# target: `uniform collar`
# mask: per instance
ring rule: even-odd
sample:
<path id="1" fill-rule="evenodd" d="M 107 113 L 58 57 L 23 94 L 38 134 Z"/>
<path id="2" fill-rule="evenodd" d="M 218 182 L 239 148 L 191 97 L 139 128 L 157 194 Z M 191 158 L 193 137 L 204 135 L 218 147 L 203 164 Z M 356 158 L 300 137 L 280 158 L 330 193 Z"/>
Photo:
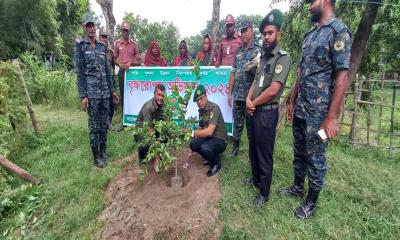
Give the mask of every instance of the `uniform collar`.
<path id="1" fill-rule="evenodd" d="M 322 26 L 327 26 L 332 24 L 335 19 L 336 19 L 334 14 L 333 14 L 328 18 L 327 22 Z"/>
<path id="2" fill-rule="evenodd" d="M 274 56 L 278 54 L 280 50 L 280 48 L 279 44 L 277 44 L 274 49 L 270 52 L 271 53 L 269 54 Z M 266 56 L 266 53 L 264 49 L 264 47 L 262 51 L 264 56 L 265 54 Z"/>
<path id="3" fill-rule="evenodd" d="M 134 43 L 132 39 L 130 38 L 128 38 L 128 41 L 126 41 L 127 44 L 133 44 Z M 123 38 L 120 38 L 121 43 L 124 44 L 125 44 L 125 41 Z"/>
<path id="4" fill-rule="evenodd" d="M 87 35 L 85 35 L 84 39 L 83 39 L 85 43 L 89 43 L 90 45 L 90 41 Z M 99 40 L 96 38 L 95 39 L 95 43 L 96 45 Z"/>

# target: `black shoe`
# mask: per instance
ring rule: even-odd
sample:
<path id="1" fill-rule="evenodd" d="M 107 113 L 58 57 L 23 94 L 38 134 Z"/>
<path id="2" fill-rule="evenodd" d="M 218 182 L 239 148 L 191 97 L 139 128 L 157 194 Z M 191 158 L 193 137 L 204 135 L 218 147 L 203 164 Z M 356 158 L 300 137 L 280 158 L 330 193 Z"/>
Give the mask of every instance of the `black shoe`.
<path id="1" fill-rule="evenodd" d="M 301 205 L 295 209 L 294 214 L 297 218 L 302 219 L 307 219 L 311 217 L 314 213 L 316 210 L 316 206 L 319 194 L 319 192 L 312 189 L 310 189 L 307 196 L 306 200 L 304 201 L 302 205 Z"/>
<path id="2" fill-rule="evenodd" d="M 259 182 L 255 182 L 254 179 L 255 178 L 245 178 L 242 180 L 242 184 L 248 186 L 253 186 L 259 188 L 260 188 L 260 184 Z"/>
<path id="3" fill-rule="evenodd" d="M 253 203 L 256 208 L 260 208 L 264 206 L 268 200 L 268 197 L 266 197 L 260 194 L 260 195 L 257 196 L 253 201 Z"/>
<path id="4" fill-rule="evenodd" d="M 210 177 L 214 175 L 218 172 L 221 167 L 221 164 L 219 163 L 211 167 L 210 168 L 207 173 L 207 176 Z"/>
<path id="5" fill-rule="evenodd" d="M 100 160 L 99 158 L 100 162 L 99 164 L 102 168 L 103 167 L 107 165 L 107 159 L 108 157 L 106 153 L 106 146 L 108 146 L 104 143 L 101 143 L 100 146 L 100 154 L 99 156 Z"/>
<path id="6" fill-rule="evenodd" d="M 99 158 L 95 163 L 96 166 L 100 168 L 103 168 L 107 165 L 105 159 L 103 158 Z"/>

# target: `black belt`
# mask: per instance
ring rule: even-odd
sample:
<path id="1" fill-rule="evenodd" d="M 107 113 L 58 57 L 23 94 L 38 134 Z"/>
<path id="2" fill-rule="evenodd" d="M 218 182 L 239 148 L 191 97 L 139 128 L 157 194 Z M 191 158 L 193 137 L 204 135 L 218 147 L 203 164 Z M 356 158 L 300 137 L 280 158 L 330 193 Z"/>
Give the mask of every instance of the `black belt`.
<path id="1" fill-rule="evenodd" d="M 279 104 L 275 103 L 271 104 L 265 105 L 264 106 L 260 106 L 256 107 L 256 110 L 259 111 L 271 110 L 279 108 Z"/>

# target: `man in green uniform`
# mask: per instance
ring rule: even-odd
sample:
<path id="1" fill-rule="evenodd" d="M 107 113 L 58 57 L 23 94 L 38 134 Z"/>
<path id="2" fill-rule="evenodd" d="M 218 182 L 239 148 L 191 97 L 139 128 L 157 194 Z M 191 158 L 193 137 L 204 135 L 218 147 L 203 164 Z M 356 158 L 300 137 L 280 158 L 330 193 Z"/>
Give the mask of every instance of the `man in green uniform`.
<path id="1" fill-rule="evenodd" d="M 273 166 L 273 155 L 277 123 L 279 116 L 279 99 L 282 93 L 291 65 L 291 60 L 285 51 L 280 48 L 279 43 L 281 35 L 280 29 L 283 23 L 283 15 L 281 11 L 274 9 L 263 19 L 259 29 L 263 36 L 263 46 L 260 61 L 257 68 L 255 79 L 249 91 L 246 102 L 246 105 L 249 118 L 249 156 L 251 164 L 252 174 L 252 178 L 245 179 L 244 183 L 258 187 L 260 191 L 260 195 L 255 198 L 253 202 L 256 207 L 262 207 L 268 200 L 272 178 Z"/>
<path id="2" fill-rule="evenodd" d="M 210 168 L 207 173 L 208 178 L 215 175 L 221 167 L 220 157 L 219 155 L 224 152 L 227 146 L 227 133 L 222 113 L 218 105 L 208 100 L 205 88 L 203 85 L 199 85 L 196 89 L 194 94 L 193 101 L 196 102 L 199 108 L 199 129 L 192 132 L 193 139 L 191 140 L 190 145 L 191 150 L 200 154 L 207 161 L 210 166 Z"/>
<path id="3" fill-rule="evenodd" d="M 165 86 L 161 84 L 155 85 L 154 96 L 143 105 L 138 115 L 135 125 L 139 128 L 143 127 L 143 123 L 146 122 L 148 127 L 151 132 L 154 126 L 153 120 L 157 121 L 162 120 L 163 116 L 163 108 L 165 92 Z M 150 146 L 146 145 L 147 146 L 140 146 L 138 150 L 139 160 L 139 164 L 142 164 L 149 150 Z M 143 139 L 143 136 L 135 135 L 135 141 L 140 143 Z"/>

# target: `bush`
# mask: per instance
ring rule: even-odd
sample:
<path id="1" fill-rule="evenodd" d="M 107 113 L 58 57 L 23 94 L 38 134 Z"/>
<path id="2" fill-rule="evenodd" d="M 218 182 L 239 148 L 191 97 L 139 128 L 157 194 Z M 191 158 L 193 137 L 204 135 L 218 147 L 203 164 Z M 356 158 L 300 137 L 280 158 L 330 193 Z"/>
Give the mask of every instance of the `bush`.
<path id="1" fill-rule="evenodd" d="M 50 70 L 33 54 L 26 53 L 22 55 L 23 68 L 23 72 L 31 99 L 34 104 L 48 104 L 58 106 L 79 106 L 79 100 L 76 82 L 76 74 L 67 70 L 63 65 L 54 70 Z"/>

